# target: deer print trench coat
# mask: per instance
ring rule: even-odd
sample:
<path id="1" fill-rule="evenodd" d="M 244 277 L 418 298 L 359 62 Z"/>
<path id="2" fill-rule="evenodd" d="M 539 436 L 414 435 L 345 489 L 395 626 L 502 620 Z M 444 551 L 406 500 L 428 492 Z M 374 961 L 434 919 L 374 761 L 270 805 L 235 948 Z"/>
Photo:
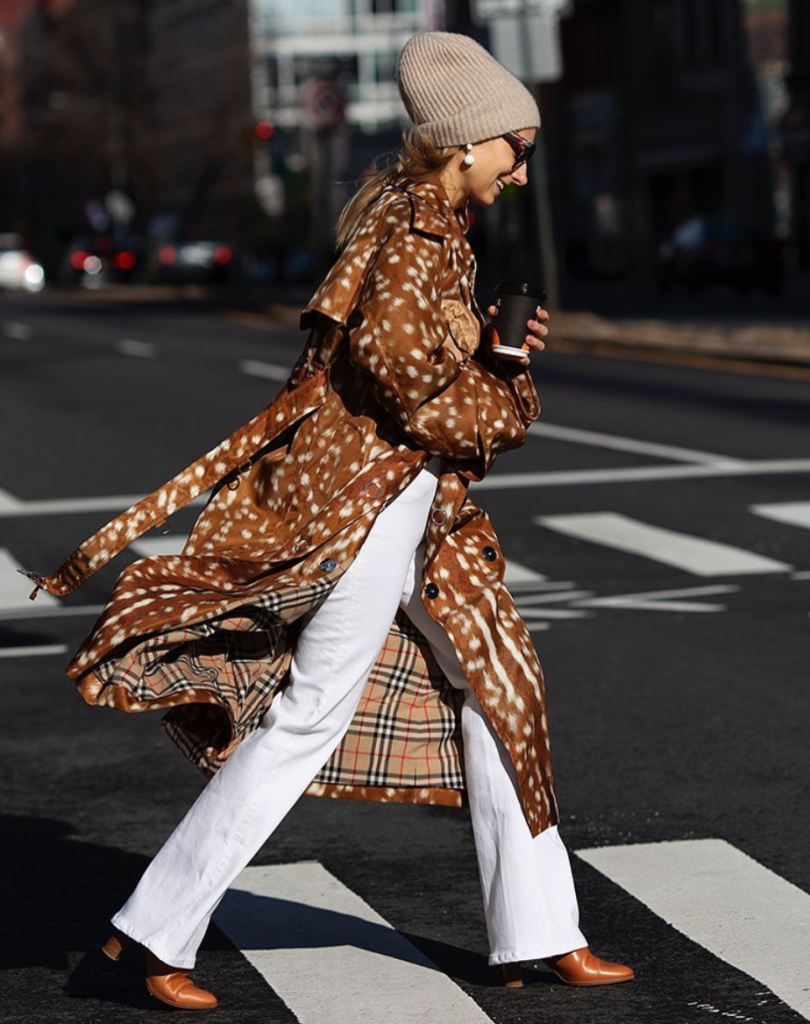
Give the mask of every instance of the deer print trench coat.
<path id="1" fill-rule="evenodd" d="M 507 368 L 479 346 L 483 319 L 473 297 L 475 262 L 464 233 L 441 185 L 426 183 L 384 190 L 301 316 L 309 337 L 287 383 L 266 410 L 203 458 L 90 538 L 50 578 L 33 575 L 39 588 L 67 594 L 116 553 L 213 483 L 217 485 L 180 556 L 155 556 L 135 561 L 122 572 L 106 609 L 67 669 L 86 702 L 135 712 L 161 708 L 167 733 L 202 771 L 210 776 L 259 722 L 285 681 L 301 618 L 328 594 L 353 561 L 380 510 L 411 482 L 432 454 L 442 456 L 441 474 L 427 529 L 422 594 L 424 606 L 450 637 L 473 690 L 514 762 L 524 814 L 534 835 L 557 821 L 542 672 L 530 635 L 503 581 L 504 559 L 488 516 L 465 495 L 470 481 L 485 477 L 498 453 L 521 445 L 540 408 L 530 373 Z M 399 612 L 374 668 L 347 736 L 308 790 L 319 795 L 459 805 L 465 800 L 459 693 L 450 687 L 417 630 Z"/>

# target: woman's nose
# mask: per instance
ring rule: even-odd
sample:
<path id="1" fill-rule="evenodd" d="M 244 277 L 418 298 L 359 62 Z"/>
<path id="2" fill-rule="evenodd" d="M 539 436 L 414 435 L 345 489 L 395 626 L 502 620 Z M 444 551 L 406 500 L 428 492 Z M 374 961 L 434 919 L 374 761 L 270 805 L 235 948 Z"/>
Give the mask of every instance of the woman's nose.
<path id="1" fill-rule="evenodd" d="M 510 176 L 513 182 L 521 186 L 526 185 L 528 180 L 527 169 L 527 165 L 524 163 L 512 172 Z"/>

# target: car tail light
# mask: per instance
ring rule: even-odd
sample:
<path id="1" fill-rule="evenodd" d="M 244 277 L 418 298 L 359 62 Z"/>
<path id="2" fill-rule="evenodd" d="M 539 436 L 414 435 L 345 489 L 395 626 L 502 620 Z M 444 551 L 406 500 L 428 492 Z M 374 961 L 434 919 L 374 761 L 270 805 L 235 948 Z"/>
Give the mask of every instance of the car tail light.
<path id="1" fill-rule="evenodd" d="M 170 265 L 175 263 L 177 259 L 177 251 L 173 246 L 165 245 L 159 251 L 159 261 L 165 265 Z"/>
<path id="2" fill-rule="evenodd" d="M 70 264 L 73 269 L 80 271 L 84 269 L 85 262 L 91 254 L 85 251 L 78 251 L 70 255 Z"/>
<path id="3" fill-rule="evenodd" d="M 134 268 L 137 262 L 135 254 L 130 251 L 125 250 L 115 254 L 112 260 L 113 264 L 117 269 L 124 270 L 130 270 Z"/>
<path id="4" fill-rule="evenodd" d="M 214 258 L 216 263 L 220 265 L 226 265 L 232 260 L 232 251 L 226 246 L 219 246 L 215 249 Z"/>

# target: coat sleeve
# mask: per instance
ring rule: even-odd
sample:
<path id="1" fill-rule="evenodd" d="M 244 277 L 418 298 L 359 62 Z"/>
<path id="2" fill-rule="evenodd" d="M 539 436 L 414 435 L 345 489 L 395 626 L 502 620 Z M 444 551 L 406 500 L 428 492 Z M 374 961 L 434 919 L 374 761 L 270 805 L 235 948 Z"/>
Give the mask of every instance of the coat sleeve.
<path id="1" fill-rule="evenodd" d="M 362 319 L 349 333 L 349 357 L 356 367 L 371 378 L 376 399 L 419 447 L 431 453 L 462 460 L 475 460 L 474 476 L 485 475 L 498 451 L 516 448 L 525 442 L 527 425 L 534 418 L 529 404 L 523 401 L 513 382 L 496 373 L 476 358 L 469 358 L 456 343 L 442 305 L 441 290 L 447 259 L 445 239 L 411 229 L 407 218 L 399 216 L 390 220 L 390 227 L 367 274 L 357 308 Z"/>

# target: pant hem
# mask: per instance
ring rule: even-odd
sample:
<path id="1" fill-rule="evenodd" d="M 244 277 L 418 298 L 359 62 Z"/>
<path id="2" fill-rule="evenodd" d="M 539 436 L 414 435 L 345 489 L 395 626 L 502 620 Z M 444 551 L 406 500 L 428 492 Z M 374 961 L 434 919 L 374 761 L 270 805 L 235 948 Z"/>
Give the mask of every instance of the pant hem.
<path id="1" fill-rule="evenodd" d="M 537 947 L 533 949 L 516 952 L 498 952 L 490 954 L 488 962 L 490 966 L 497 966 L 509 963 L 543 960 L 550 957 L 564 955 L 578 949 L 583 948 L 583 939 L 573 946 L 570 942 L 562 945 L 558 944 L 548 947 Z"/>
<path id="2" fill-rule="evenodd" d="M 120 932 L 149 951 L 165 964 L 184 970 L 192 970 L 196 963 L 196 958 L 185 958 L 172 956 L 169 950 L 161 947 L 159 940 L 152 938 L 144 939 L 133 933 L 133 930 L 116 916 L 111 919 L 112 925 Z"/>

